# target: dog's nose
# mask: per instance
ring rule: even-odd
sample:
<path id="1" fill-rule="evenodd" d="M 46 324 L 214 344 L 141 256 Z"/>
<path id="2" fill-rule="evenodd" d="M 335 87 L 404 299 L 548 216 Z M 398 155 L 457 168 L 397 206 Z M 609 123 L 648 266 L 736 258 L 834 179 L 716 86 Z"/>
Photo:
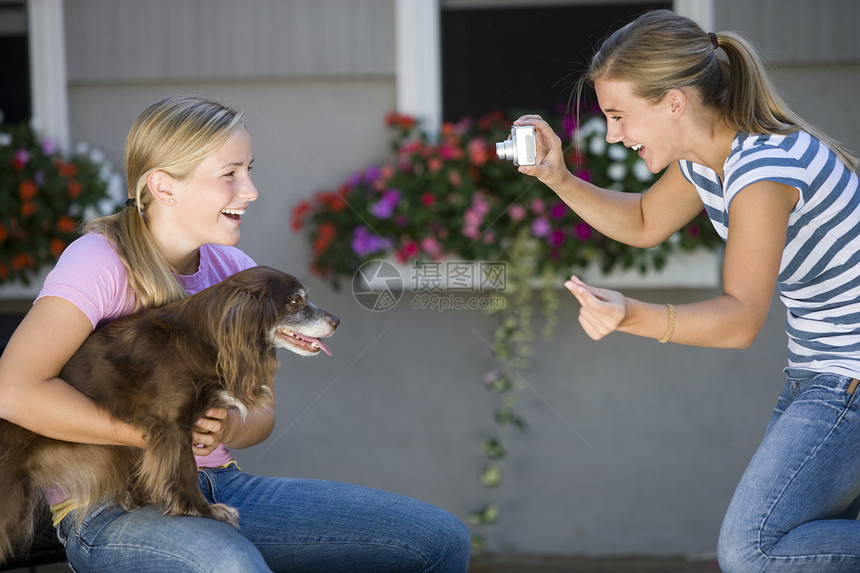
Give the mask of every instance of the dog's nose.
<path id="1" fill-rule="evenodd" d="M 338 324 L 339 326 L 340 319 L 333 315 L 330 315 L 328 319 L 329 324 L 331 325 L 333 329 L 337 328 Z"/>

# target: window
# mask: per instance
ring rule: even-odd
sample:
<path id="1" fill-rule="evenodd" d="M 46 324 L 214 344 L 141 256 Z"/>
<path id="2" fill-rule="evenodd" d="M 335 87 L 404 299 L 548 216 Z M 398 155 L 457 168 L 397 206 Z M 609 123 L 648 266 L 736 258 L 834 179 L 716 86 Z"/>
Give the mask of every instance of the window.
<path id="1" fill-rule="evenodd" d="M 458 8 L 451 2 L 442 5 L 441 20 L 442 95 L 443 119 L 453 122 L 465 116 L 477 116 L 493 110 L 553 111 L 560 105 L 568 105 L 573 86 L 603 38 L 612 31 L 649 9 L 672 8 L 672 2 L 632 2 L 624 4 L 574 4 L 538 7 Z"/>
<path id="2" fill-rule="evenodd" d="M 14 2 L 0 1 L 0 55 L 0 75 L 3 79 L 3 89 L 0 89 L 0 108 L 6 121 L 13 123 L 28 121 L 31 117 L 30 78 L 26 10 L 25 2 Z"/>

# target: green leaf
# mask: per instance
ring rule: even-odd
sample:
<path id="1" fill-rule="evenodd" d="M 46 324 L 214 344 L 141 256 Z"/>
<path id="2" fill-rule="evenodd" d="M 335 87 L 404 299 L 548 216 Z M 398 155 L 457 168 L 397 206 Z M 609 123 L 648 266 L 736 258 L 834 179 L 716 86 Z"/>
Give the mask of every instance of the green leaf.
<path id="1" fill-rule="evenodd" d="M 479 481 L 484 487 L 491 488 L 496 488 L 501 484 L 502 478 L 502 471 L 498 464 L 490 463 L 484 469 L 479 476 Z"/>
<path id="2" fill-rule="evenodd" d="M 497 438 L 488 438 L 479 443 L 479 452 L 490 459 L 500 459 L 506 456 L 506 451 Z"/>

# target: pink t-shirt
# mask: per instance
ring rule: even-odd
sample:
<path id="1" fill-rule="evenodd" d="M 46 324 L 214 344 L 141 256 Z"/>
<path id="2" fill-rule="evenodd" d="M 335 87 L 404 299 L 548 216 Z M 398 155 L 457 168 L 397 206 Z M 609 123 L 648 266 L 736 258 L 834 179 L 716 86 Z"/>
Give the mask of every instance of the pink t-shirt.
<path id="1" fill-rule="evenodd" d="M 136 296 L 129 284 L 125 268 L 112 242 L 100 233 L 90 233 L 82 236 L 67 247 L 54 268 L 48 275 L 37 299 L 48 296 L 55 296 L 67 300 L 79 308 L 90 320 L 94 328 L 130 313 L 134 307 Z M 207 244 L 200 247 L 200 259 L 198 271 L 192 275 L 177 275 L 178 280 L 189 294 L 194 294 L 242 270 L 255 266 L 255 262 L 242 251 L 234 247 Z M 196 458 L 198 466 L 208 468 L 224 466 L 233 459 L 229 449 L 220 444 L 210 455 Z M 62 501 L 51 494 L 50 504 Z"/>

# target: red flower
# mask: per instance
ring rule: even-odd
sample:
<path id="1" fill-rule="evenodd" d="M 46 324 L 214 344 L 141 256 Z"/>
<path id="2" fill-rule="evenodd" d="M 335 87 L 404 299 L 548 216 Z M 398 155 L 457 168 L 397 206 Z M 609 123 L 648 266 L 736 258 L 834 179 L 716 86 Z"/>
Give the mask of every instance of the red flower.
<path id="1" fill-rule="evenodd" d="M 1 224 L 0 225 L 0 242 L 1 242 L 5 241 L 8 236 L 8 232 L 5 226 Z"/>
<path id="2" fill-rule="evenodd" d="M 318 232 L 312 248 L 315 257 L 326 251 L 336 237 L 337 232 L 335 227 L 332 223 L 324 222 L 318 228 Z"/>
<path id="3" fill-rule="evenodd" d="M 12 259 L 11 264 L 13 270 L 21 270 L 25 268 L 33 268 L 36 266 L 36 262 L 33 256 L 28 253 L 19 253 Z"/>
<path id="4" fill-rule="evenodd" d="M 312 205 L 310 201 L 305 200 L 296 205 L 292 212 L 291 227 L 295 233 L 299 231 L 303 228 L 305 218 L 308 212 L 312 209 Z"/>
<path id="5" fill-rule="evenodd" d="M 67 246 L 66 242 L 58 238 L 52 238 L 50 244 L 50 249 L 51 253 L 54 258 L 58 258 Z"/>
<path id="6" fill-rule="evenodd" d="M 391 112 L 386 116 L 385 121 L 387 126 L 396 126 L 408 131 L 414 127 L 417 122 L 413 117 L 395 112 Z"/>
<path id="7" fill-rule="evenodd" d="M 28 202 L 24 202 L 21 206 L 20 212 L 23 217 L 29 217 L 35 215 L 38 211 L 37 207 L 34 203 Z"/>
<path id="8" fill-rule="evenodd" d="M 81 183 L 75 180 L 71 179 L 68 182 L 68 193 L 70 198 L 75 199 L 79 197 L 82 191 L 83 187 Z"/>
<path id="9" fill-rule="evenodd" d="M 317 194 L 318 200 L 329 210 L 333 212 L 339 212 L 344 210 L 347 205 L 345 200 L 341 194 L 336 192 L 322 192 Z"/>
<path id="10" fill-rule="evenodd" d="M 55 159 L 55 164 L 59 172 L 62 176 L 67 178 L 76 176 L 77 171 L 77 166 L 73 163 L 67 162 L 59 158 Z"/>
<path id="11" fill-rule="evenodd" d="M 420 196 L 420 202 L 426 207 L 431 207 L 435 204 L 436 200 L 435 196 L 430 192 L 426 192 Z"/>
<path id="12" fill-rule="evenodd" d="M 37 192 L 37 188 L 35 184 L 30 178 L 21 182 L 19 186 L 19 195 L 22 201 L 28 201 L 32 199 L 36 196 Z"/>
<path id="13" fill-rule="evenodd" d="M 58 220 L 56 228 L 58 232 L 65 234 L 73 233 L 76 230 L 77 226 L 76 222 L 70 217 L 66 215 L 61 215 Z"/>
<path id="14" fill-rule="evenodd" d="M 26 179 L 18 185 L 18 195 L 20 195 L 22 201 L 28 201 L 36 196 L 37 189 L 35 184 L 32 179 Z"/>

